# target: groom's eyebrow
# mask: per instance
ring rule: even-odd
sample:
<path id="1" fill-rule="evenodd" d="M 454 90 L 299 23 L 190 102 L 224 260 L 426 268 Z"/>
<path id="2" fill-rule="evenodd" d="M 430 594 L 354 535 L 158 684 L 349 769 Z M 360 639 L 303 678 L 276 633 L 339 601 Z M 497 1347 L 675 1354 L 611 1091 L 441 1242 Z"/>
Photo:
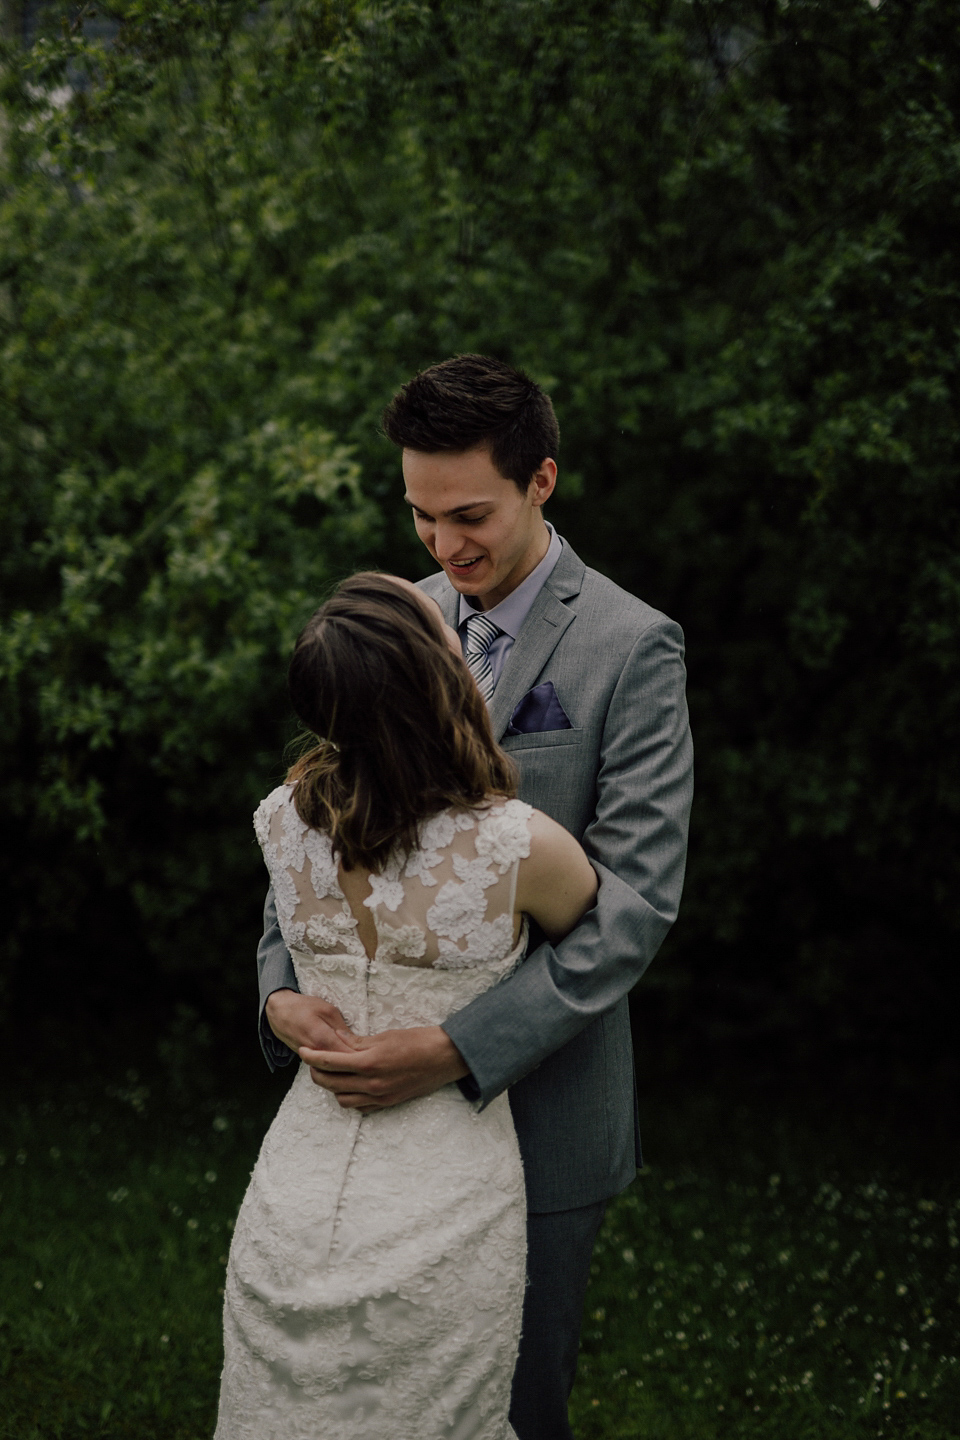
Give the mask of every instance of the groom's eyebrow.
<path id="1" fill-rule="evenodd" d="M 475 502 L 470 502 L 439 513 L 441 518 L 451 518 L 469 510 L 475 509 L 484 505 L 493 503 L 489 500 L 479 500 Z M 404 501 L 411 507 L 423 515 L 429 515 L 405 494 Z M 434 515 L 427 518 L 436 518 Z"/>

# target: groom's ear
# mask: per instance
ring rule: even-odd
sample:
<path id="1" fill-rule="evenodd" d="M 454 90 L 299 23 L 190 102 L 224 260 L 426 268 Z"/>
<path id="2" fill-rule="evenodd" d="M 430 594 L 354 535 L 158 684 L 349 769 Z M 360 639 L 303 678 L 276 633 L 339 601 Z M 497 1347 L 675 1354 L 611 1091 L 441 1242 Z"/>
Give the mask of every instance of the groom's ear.
<path id="1" fill-rule="evenodd" d="M 531 503 L 535 507 L 542 507 L 554 492 L 557 478 L 557 465 L 552 458 L 547 457 L 543 460 L 531 479 L 528 493 Z"/>
<path id="2" fill-rule="evenodd" d="M 546 504 L 557 487 L 557 461 L 547 456 L 547 460 L 543 458 L 531 478 L 527 493 L 530 497 L 530 503 L 536 507 Z"/>

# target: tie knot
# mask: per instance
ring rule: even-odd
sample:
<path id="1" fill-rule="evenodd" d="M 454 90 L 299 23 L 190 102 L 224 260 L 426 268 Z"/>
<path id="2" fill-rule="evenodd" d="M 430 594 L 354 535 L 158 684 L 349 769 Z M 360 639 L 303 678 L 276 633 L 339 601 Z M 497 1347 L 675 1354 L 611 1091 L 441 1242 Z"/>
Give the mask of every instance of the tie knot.
<path id="1" fill-rule="evenodd" d="M 479 612 L 467 618 L 466 622 L 467 634 L 467 642 L 465 653 L 467 660 L 484 655 L 501 631 L 485 614 Z"/>

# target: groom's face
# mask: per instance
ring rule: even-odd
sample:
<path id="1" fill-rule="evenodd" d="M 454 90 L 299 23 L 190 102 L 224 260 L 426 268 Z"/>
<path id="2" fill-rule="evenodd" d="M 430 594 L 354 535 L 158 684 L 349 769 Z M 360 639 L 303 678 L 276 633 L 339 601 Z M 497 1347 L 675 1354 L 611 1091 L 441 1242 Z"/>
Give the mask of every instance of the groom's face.
<path id="1" fill-rule="evenodd" d="M 511 480 L 502 476 L 493 464 L 487 447 L 463 452 L 443 452 L 432 454 L 404 449 L 402 462 L 407 502 L 411 505 L 417 534 L 458 592 L 478 598 L 483 609 L 489 609 L 512 591 L 534 568 L 547 548 L 541 507 L 554 489 L 556 470 L 553 460 L 547 460 L 524 492 Z"/>

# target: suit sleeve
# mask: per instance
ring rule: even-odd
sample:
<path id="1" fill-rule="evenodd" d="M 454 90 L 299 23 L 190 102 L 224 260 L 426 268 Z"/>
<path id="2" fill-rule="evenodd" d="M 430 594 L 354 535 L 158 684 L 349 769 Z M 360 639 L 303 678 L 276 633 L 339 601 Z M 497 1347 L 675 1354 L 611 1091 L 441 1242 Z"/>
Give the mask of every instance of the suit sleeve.
<path id="1" fill-rule="evenodd" d="M 259 1035 L 262 1051 L 271 1071 L 289 1064 L 295 1057 L 293 1052 L 272 1033 L 265 1012 L 265 1006 L 270 994 L 279 989 L 299 990 L 292 961 L 281 934 L 277 917 L 273 886 L 268 889 L 264 909 L 264 932 L 258 946 L 257 955 L 259 983 Z"/>
<path id="2" fill-rule="evenodd" d="M 675 623 L 661 617 L 638 637 L 613 691 L 604 725 L 598 776 L 596 811 L 582 842 L 601 880 L 596 904 L 562 942 L 541 944 L 512 977 L 477 998 L 443 1025 L 468 1065 L 476 1088 L 466 1091 L 486 1104 L 621 1000 L 644 973 L 676 917 L 683 883 L 692 783 L 692 746 L 686 705 L 682 631 Z"/>

